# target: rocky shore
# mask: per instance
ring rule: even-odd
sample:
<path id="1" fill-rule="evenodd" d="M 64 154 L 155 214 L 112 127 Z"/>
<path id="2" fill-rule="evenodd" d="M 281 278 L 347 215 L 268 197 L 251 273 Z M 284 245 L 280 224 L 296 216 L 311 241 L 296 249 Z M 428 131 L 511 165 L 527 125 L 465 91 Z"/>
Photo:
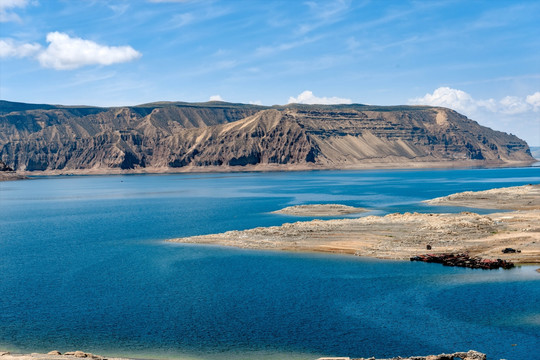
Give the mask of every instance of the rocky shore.
<path id="1" fill-rule="evenodd" d="M 8 166 L 2 161 L 0 159 L 0 181 L 7 181 L 24 179 L 26 178 L 24 175 L 14 172 L 12 168 Z"/>
<path id="2" fill-rule="evenodd" d="M 503 269 L 510 269 L 515 266 L 512 262 L 500 259 L 493 260 L 489 259 L 484 259 L 477 257 L 471 257 L 467 254 L 443 254 L 439 255 L 431 254 L 426 254 L 415 256 L 410 258 L 411 261 L 418 261 L 432 263 L 438 263 L 447 266 L 452 266 L 489 270 L 502 268 Z"/>
<path id="3" fill-rule="evenodd" d="M 13 172 L 0 172 L 0 181 L 11 181 L 18 180 L 29 179 L 24 175 Z"/>
<path id="4" fill-rule="evenodd" d="M 58 351 L 52 351 L 46 354 L 39 353 L 25 354 L 12 354 L 8 352 L 0 352 L 0 359 L 3 360 L 79 360 L 83 359 L 94 360 L 127 360 L 129 359 L 115 358 L 107 358 L 90 353 L 86 353 L 82 351 L 77 351 L 67 352 L 63 354 Z M 399 357 L 388 359 L 362 358 L 352 359 L 348 357 L 330 357 L 320 358 L 317 360 L 455 360 L 459 359 L 464 360 L 487 360 L 486 355 L 472 350 L 465 352 L 458 352 L 450 354 L 446 354 L 422 356 L 417 356 L 405 358 Z"/>
<path id="5" fill-rule="evenodd" d="M 417 356 L 405 358 L 400 357 L 396 357 L 388 359 L 363 358 L 353 359 L 351 360 L 455 360 L 459 359 L 464 360 L 487 360 L 487 356 L 485 354 L 472 350 L 466 352 L 458 352 L 450 354 L 431 355 L 425 356 Z"/>
<path id="6" fill-rule="evenodd" d="M 433 204 L 448 205 L 450 200 L 453 206 L 466 206 L 473 203 L 475 207 L 489 207 L 495 203 L 498 209 L 510 209 L 515 211 L 481 215 L 471 212 L 452 214 L 395 213 L 384 216 L 370 216 L 348 219 L 316 220 L 283 224 L 282 226 L 262 227 L 240 231 L 231 231 L 223 233 L 174 239 L 169 241 L 181 243 L 211 244 L 256 249 L 329 252 L 350 254 L 387 259 L 396 259 L 407 260 L 417 255 L 424 254 L 429 245 L 431 253 L 466 253 L 472 257 L 476 256 L 489 259 L 500 259 L 517 263 L 540 263 L 540 185 L 528 185 L 524 186 L 498 189 L 485 192 L 466 192 L 434 200 Z M 504 248 L 511 248 L 520 250 L 513 253 L 503 253 Z"/>

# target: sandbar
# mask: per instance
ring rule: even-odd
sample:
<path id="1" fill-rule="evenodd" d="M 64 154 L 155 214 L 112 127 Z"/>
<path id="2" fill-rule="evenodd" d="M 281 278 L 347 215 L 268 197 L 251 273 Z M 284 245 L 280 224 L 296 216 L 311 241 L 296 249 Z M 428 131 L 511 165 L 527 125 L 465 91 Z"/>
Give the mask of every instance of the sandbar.
<path id="1" fill-rule="evenodd" d="M 298 216 L 312 217 L 321 216 L 325 217 L 346 215 L 351 214 L 356 214 L 365 212 L 369 211 L 367 210 L 368 209 L 338 204 L 310 204 L 306 205 L 296 205 L 287 207 L 273 212 L 273 213 L 280 214 Z"/>

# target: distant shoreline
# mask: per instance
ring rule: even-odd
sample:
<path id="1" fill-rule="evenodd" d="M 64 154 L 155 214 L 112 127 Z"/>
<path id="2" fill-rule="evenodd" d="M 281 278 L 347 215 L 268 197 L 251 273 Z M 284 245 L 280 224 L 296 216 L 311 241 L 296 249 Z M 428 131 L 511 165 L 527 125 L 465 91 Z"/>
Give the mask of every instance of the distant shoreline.
<path id="1" fill-rule="evenodd" d="M 294 164 L 266 164 L 238 166 L 207 166 L 199 167 L 189 166 L 178 168 L 162 167 L 148 167 L 124 170 L 119 168 L 66 169 L 34 171 L 17 171 L 4 174 L 0 172 L 0 181 L 22 179 L 30 177 L 49 176 L 105 175 L 156 174 L 216 173 L 274 172 L 324 171 L 341 170 L 345 171 L 364 170 L 427 170 L 450 169 L 478 169 L 525 167 L 530 167 L 540 161 L 520 161 L 500 163 L 481 161 L 469 160 L 465 161 L 409 162 L 391 163 L 366 161 L 365 163 L 346 166 L 337 166 Z"/>
<path id="2" fill-rule="evenodd" d="M 11 181 L 28 179 L 28 177 L 20 173 L 12 172 L 0 172 L 0 182 L 3 181 Z"/>

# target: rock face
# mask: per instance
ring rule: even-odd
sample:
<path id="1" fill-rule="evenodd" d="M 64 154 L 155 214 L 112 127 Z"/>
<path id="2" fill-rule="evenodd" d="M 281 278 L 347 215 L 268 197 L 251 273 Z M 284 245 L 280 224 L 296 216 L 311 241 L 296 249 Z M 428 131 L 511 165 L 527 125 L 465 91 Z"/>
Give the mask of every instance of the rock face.
<path id="1" fill-rule="evenodd" d="M 218 102 L 196 104 L 182 103 L 156 103 L 130 107 L 110 108 L 78 107 L 26 104 L 0 101 L 0 160 L 16 171 L 65 171 L 85 169 L 103 170 L 112 169 L 134 170 L 147 168 L 169 170 L 176 170 L 212 167 L 240 169 L 245 168 L 254 169 L 270 166 L 278 168 L 353 168 L 418 164 L 425 167 L 450 165 L 454 163 L 497 166 L 506 164 L 534 162 L 527 144 L 515 136 L 485 128 L 450 109 L 431 107 L 380 107 L 361 105 L 294 105 L 268 107 Z"/>
<path id="2" fill-rule="evenodd" d="M 2 161 L 0 161 L 0 172 L 4 172 L 13 171 L 13 169 L 8 166 Z"/>

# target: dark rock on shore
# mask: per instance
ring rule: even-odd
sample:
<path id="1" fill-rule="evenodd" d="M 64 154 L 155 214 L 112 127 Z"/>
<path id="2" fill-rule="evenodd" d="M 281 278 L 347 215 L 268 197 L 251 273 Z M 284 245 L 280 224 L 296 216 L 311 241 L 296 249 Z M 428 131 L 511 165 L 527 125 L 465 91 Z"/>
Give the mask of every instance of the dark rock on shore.
<path id="1" fill-rule="evenodd" d="M 483 259 L 479 257 L 471 257 L 466 254 L 426 254 L 415 256 L 410 258 L 411 261 L 419 261 L 431 263 L 439 263 L 445 266 L 453 266 L 487 270 L 503 268 L 504 269 L 510 269 L 515 266 L 512 262 L 500 259 L 495 260 Z"/>

